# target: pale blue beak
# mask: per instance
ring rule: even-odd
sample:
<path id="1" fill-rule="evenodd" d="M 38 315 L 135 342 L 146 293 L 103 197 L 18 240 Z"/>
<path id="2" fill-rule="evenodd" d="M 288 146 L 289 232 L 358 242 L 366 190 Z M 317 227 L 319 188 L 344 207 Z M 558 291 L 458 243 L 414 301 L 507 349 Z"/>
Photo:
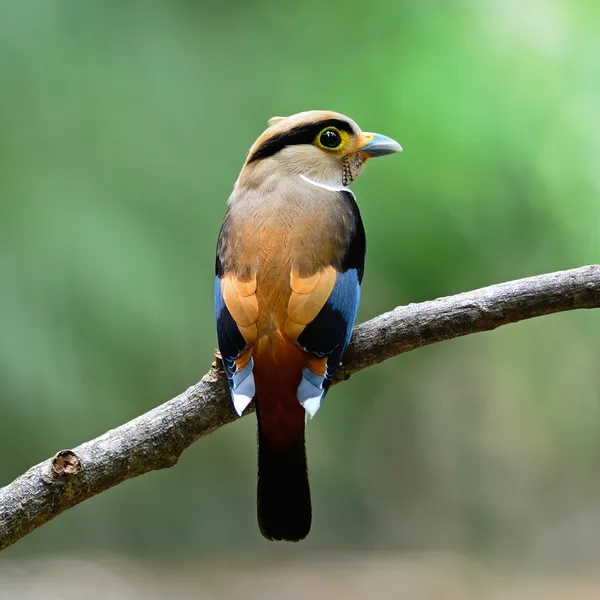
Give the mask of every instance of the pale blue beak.
<path id="1" fill-rule="evenodd" d="M 402 151 L 402 148 L 398 142 L 384 135 L 375 133 L 362 133 L 363 140 L 358 149 L 359 151 L 364 153 L 371 157 L 378 157 L 396 153 Z"/>

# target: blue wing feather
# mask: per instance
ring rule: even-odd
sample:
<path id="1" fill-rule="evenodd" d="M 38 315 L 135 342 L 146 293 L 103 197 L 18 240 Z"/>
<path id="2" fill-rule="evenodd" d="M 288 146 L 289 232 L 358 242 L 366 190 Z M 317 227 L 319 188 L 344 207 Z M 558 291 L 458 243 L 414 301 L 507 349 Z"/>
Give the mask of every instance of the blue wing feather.
<path id="1" fill-rule="evenodd" d="M 217 326 L 217 334 L 219 349 L 223 358 L 224 363 L 231 361 L 238 357 L 240 352 L 244 349 L 246 345 L 245 341 L 227 307 L 222 296 L 220 281 L 219 277 L 216 277 L 214 291 L 214 310 Z"/>
<path id="2" fill-rule="evenodd" d="M 315 319 L 308 324 L 298 339 L 298 344 L 308 352 L 318 357 L 327 357 L 327 369 L 324 377 L 317 376 L 307 368 L 304 369 L 302 380 L 298 389 L 298 399 L 312 417 L 320 405 L 320 403 L 331 383 L 333 377 L 340 363 L 341 358 L 350 341 L 360 299 L 360 274 L 358 269 L 352 268 L 342 273 L 338 272 L 335 285 L 329 298 Z"/>
<path id="3" fill-rule="evenodd" d="M 252 358 L 242 370 L 237 369 L 235 361 L 247 346 L 245 341 L 227 307 L 223 299 L 219 276 L 215 278 L 214 299 L 214 309 L 217 326 L 217 336 L 219 349 L 221 353 L 224 368 L 232 395 L 232 399 L 236 410 L 240 416 L 255 394 L 255 385 L 252 371 L 254 363 Z"/>

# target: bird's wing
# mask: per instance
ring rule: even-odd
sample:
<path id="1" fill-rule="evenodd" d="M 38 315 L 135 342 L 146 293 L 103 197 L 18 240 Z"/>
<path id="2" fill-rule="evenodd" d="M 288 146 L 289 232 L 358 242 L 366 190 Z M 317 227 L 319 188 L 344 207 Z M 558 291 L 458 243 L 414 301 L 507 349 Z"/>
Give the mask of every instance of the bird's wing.
<path id="1" fill-rule="evenodd" d="M 316 315 L 304 328 L 297 338 L 297 342 L 308 354 L 306 366 L 298 390 L 298 399 L 311 416 L 316 413 L 338 367 L 342 356 L 350 340 L 360 298 L 360 285 L 357 269 L 350 269 L 345 272 L 336 272 L 331 292 Z"/>
<path id="2" fill-rule="evenodd" d="M 310 323 L 314 320 L 325 305 L 335 286 L 337 275 L 334 267 L 330 266 L 309 276 L 302 277 L 297 270 L 293 268 L 290 275 L 290 284 L 291 292 L 287 308 L 287 317 L 285 325 L 285 334 L 290 339 L 296 341 Z"/>
<path id="3" fill-rule="evenodd" d="M 350 340 L 360 300 L 360 286 L 363 274 L 366 243 L 362 222 L 352 192 L 343 192 L 346 205 L 351 218 L 343 255 L 330 266 L 309 277 L 302 277 L 292 270 L 290 282 L 292 292 L 288 306 L 288 320 L 286 324 L 286 334 L 308 353 L 297 395 L 299 401 L 311 416 L 316 413 L 339 365 L 342 356 Z"/>
<path id="4" fill-rule="evenodd" d="M 256 278 L 244 281 L 232 275 L 217 276 L 215 282 L 214 307 L 217 324 L 217 331 L 218 343 L 233 399 L 235 409 L 240 415 L 255 395 L 255 386 L 253 372 L 253 361 L 251 348 L 256 339 L 257 333 L 256 321 L 258 317 L 258 305 L 256 297 Z"/>

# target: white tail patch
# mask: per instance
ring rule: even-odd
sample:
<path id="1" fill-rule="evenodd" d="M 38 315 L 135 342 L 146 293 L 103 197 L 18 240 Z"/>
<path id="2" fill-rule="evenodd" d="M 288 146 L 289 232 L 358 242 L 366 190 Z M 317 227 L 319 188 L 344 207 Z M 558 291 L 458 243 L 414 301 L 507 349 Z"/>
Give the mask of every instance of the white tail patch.
<path id="1" fill-rule="evenodd" d="M 238 415 L 241 416 L 246 407 L 250 404 L 255 394 L 255 383 L 253 373 L 252 371 L 254 363 L 253 359 L 252 358 L 243 370 L 233 374 L 233 386 L 231 393 L 234 407 Z"/>
<path id="2" fill-rule="evenodd" d="M 312 419 L 320 408 L 322 397 L 322 393 L 318 396 L 313 397 L 307 399 L 300 402 L 306 412 L 307 418 Z"/>
<path id="3" fill-rule="evenodd" d="M 306 412 L 307 416 L 312 419 L 319 409 L 324 392 L 322 385 L 324 378 L 311 372 L 308 368 L 303 369 L 303 375 L 297 391 L 297 397 L 299 402 Z"/>
<path id="4" fill-rule="evenodd" d="M 235 390 L 232 395 L 234 407 L 238 415 L 241 416 L 246 407 L 249 405 L 252 400 L 254 394 L 250 396 L 244 394 L 236 393 Z"/>

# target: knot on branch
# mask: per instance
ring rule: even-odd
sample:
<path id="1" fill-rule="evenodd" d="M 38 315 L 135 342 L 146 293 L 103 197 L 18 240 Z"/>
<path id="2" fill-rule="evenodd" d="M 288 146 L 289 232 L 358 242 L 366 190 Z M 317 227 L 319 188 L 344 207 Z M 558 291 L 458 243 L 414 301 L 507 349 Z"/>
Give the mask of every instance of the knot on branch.
<path id="1" fill-rule="evenodd" d="M 79 473 L 82 469 L 82 465 L 80 460 L 74 452 L 70 450 L 60 450 L 52 460 L 51 467 L 54 474 L 59 477 L 72 477 Z"/>

